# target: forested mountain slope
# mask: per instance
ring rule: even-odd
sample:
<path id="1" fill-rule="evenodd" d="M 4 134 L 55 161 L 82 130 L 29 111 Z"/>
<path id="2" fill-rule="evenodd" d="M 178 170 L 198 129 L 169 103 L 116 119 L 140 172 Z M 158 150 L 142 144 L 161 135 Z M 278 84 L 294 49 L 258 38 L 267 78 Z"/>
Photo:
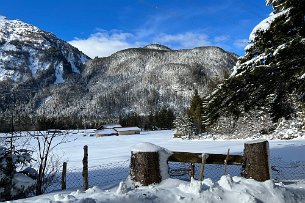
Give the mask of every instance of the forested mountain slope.
<path id="1" fill-rule="evenodd" d="M 246 47 L 246 55 L 240 58 L 233 73 L 226 82 L 208 97 L 204 107 L 204 123 L 208 132 L 229 134 L 232 136 L 243 137 L 281 132 L 280 136 L 288 138 L 297 137 L 300 133 L 304 132 L 305 114 L 304 101 L 305 103 L 305 23 L 304 19 L 305 11 L 305 2 L 300 0 L 291 1 L 269 0 L 268 4 L 272 6 L 274 10 L 267 19 L 264 20 L 255 27 L 250 35 L 248 47 Z M 285 131 L 281 130 L 282 127 Z"/>

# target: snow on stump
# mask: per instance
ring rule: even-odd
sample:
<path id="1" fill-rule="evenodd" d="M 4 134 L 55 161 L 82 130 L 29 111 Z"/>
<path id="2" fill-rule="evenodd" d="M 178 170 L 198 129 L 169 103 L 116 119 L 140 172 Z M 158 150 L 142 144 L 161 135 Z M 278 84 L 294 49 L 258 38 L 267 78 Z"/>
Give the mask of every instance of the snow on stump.
<path id="1" fill-rule="evenodd" d="M 172 153 L 167 150 L 159 146 L 149 143 L 140 143 L 132 147 L 131 152 L 131 159 L 130 172 L 131 178 L 134 182 L 138 183 L 143 186 L 147 186 L 153 184 L 160 183 L 164 179 L 169 178 L 168 171 L 167 159 Z"/>
<path id="2" fill-rule="evenodd" d="M 271 179 L 269 153 L 269 144 L 267 140 L 255 140 L 257 141 L 252 141 L 244 143 L 244 170 L 242 174 L 245 178 L 251 178 L 258 181 L 264 181 L 269 180 Z"/>

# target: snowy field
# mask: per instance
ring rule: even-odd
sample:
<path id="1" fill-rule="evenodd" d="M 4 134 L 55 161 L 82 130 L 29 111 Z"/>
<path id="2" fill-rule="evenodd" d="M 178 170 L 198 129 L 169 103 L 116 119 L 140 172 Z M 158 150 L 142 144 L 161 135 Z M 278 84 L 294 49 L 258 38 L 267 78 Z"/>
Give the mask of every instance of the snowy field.
<path id="1" fill-rule="evenodd" d="M 161 184 L 147 187 L 134 188 L 129 181 L 122 182 L 118 185 L 107 190 L 103 187 L 93 186 L 83 193 L 81 190 L 70 190 L 63 192 L 52 193 L 37 197 L 16 201 L 19 202 L 106 202 L 154 202 L 158 203 L 167 202 L 275 202 L 305 202 L 305 180 L 291 181 L 282 182 L 270 180 L 262 183 L 234 176 L 222 176 L 219 180 L 211 179 L 207 177 L 202 184 L 194 179 L 192 182 L 173 179 L 164 180 Z M 89 168 L 100 165 L 106 166 L 111 163 L 123 162 L 130 159 L 130 149 L 136 144 L 143 142 L 149 142 L 174 151 L 179 151 L 203 153 L 217 153 L 226 154 L 229 147 L 231 154 L 242 154 L 244 143 L 248 140 L 190 140 L 172 139 L 173 131 L 155 131 L 143 132 L 137 135 L 131 135 L 103 137 L 88 136 L 93 133 L 91 129 L 86 131 L 70 131 L 68 135 L 70 142 L 59 145 L 54 152 L 62 157 L 62 161 L 68 161 L 68 168 L 82 168 L 83 146 L 88 144 L 89 158 Z M 279 157 L 282 162 L 287 162 L 304 163 L 305 159 L 305 140 L 300 139 L 296 140 L 269 140 L 270 145 L 271 157 Z M 304 172 L 305 174 L 305 166 L 303 166 Z"/>
<path id="2" fill-rule="evenodd" d="M 71 132 L 67 135 L 70 142 L 59 145 L 54 152 L 62 157 L 62 161 L 67 161 L 69 167 L 76 168 L 82 167 L 83 149 L 83 145 L 88 145 L 89 157 L 89 166 L 93 166 L 108 163 L 130 160 L 130 150 L 132 146 L 141 142 L 149 142 L 155 144 L 173 151 L 178 151 L 204 153 L 217 153 L 226 154 L 229 147 L 230 149 L 230 153 L 235 154 L 242 154 L 244 143 L 248 140 L 189 140 L 173 139 L 173 133 L 171 130 L 161 131 L 155 131 L 141 132 L 141 134 L 131 135 L 102 137 L 88 136 L 92 134 L 92 130 L 87 130 L 87 134 L 86 131 Z M 299 139 L 295 140 L 270 140 L 271 157 L 280 157 L 284 160 L 294 161 L 305 161 L 305 139 Z"/>

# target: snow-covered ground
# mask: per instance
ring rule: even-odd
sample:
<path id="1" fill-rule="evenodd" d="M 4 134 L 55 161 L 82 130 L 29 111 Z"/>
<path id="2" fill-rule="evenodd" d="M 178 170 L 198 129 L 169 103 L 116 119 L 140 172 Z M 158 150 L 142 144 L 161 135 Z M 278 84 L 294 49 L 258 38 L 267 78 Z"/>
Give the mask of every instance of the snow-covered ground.
<path id="1" fill-rule="evenodd" d="M 92 130 L 87 130 L 87 132 L 83 130 L 75 132 L 71 131 L 68 136 L 68 139 L 73 141 L 66 143 L 64 143 L 55 148 L 55 153 L 63 157 L 63 161 L 67 161 L 69 167 L 82 167 L 83 149 L 83 145 L 88 145 L 89 157 L 89 166 L 99 165 L 101 164 L 122 161 L 128 160 L 130 157 L 130 151 L 133 145 L 143 142 L 149 142 L 172 151 L 179 151 L 203 153 L 217 153 L 226 154 L 229 147 L 230 149 L 230 153 L 235 154 L 242 154 L 245 140 L 189 140 L 173 139 L 173 133 L 171 130 L 159 131 L 149 131 L 134 135 L 114 136 L 103 137 L 87 136 L 92 133 Z M 295 140 L 269 140 L 272 157 L 280 157 L 284 160 L 294 161 L 305 161 L 305 156 L 303 156 L 305 149 L 305 139 L 299 139 Z"/>
<path id="2" fill-rule="evenodd" d="M 109 190 L 102 190 L 97 187 L 90 188 L 86 191 L 80 191 L 80 190 L 65 192 L 48 194 L 26 199 L 18 200 L 14 202 L 27 203 L 52 203 L 67 202 L 90 203 L 122 203 L 173 203 L 177 202 L 182 203 L 216 203 L 220 202 L 229 203 L 298 203 L 305 202 L 305 183 L 299 183 L 292 186 L 281 184 L 283 183 L 276 184 L 271 180 L 263 182 L 258 182 L 250 179 L 246 179 L 239 177 L 222 176 L 220 180 L 216 182 L 214 182 L 209 179 L 205 179 L 202 183 L 195 180 L 189 182 L 173 179 L 169 179 L 162 181 L 160 185 L 144 186 L 136 188 L 129 186 L 128 181 L 122 182 L 116 187 Z"/>
<path id="3" fill-rule="evenodd" d="M 77 190 L 54 193 L 17 201 L 15 202 L 105 202 L 153 202 L 157 203 L 168 202 L 253 202 L 305 202 L 305 180 L 300 180 L 296 182 L 277 182 L 270 180 L 262 183 L 239 177 L 223 176 L 218 180 L 214 180 L 207 178 L 201 183 L 195 180 L 190 182 L 174 179 L 167 179 L 158 185 L 134 188 L 128 180 L 113 188 L 108 190 L 103 190 L 98 187 L 91 187 L 85 192 Z M 68 167 L 81 167 L 83 155 L 83 146 L 88 144 L 89 152 L 89 167 L 96 165 L 109 163 L 113 162 L 124 161 L 130 158 L 130 149 L 136 144 L 143 142 L 149 142 L 173 151 L 183 151 L 205 153 L 220 153 L 225 154 L 229 147 L 232 154 L 241 154 L 245 140 L 184 140 L 172 138 L 172 131 L 159 131 L 143 132 L 138 135 L 134 135 L 103 137 L 88 136 L 89 130 L 87 133 L 81 132 L 70 132 L 69 139 L 73 141 L 60 145 L 55 149 L 55 153 L 63 156 L 63 161 L 68 161 Z M 271 157 L 279 157 L 284 161 L 305 161 L 305 140 L 273 140 L 269 141 L 270 145 Z"/>

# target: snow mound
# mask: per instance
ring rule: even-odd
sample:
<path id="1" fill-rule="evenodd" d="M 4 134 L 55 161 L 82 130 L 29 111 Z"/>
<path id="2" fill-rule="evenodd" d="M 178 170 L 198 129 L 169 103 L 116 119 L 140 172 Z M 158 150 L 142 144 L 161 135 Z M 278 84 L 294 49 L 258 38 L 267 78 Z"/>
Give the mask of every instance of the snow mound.
<path id="1" fill-rule="evenodd" d="M 223 175 L 219 181 L 214 183 L 208 178 L 201 182 L 193 179 L 190 183 L 184 181 L 172 179 L 168 179 L 157 185 L 134 188 L 126 188 L 126 184 L 122 183 L 116 188 L 109 190 L 101 190 L 96 187 L 91 188 L 84 192 L 79 191 L 68 194 L 63 192 L 55 195 L 43 195 L 27 199 L 16 200 L 16 202 L 92 202 L 102 202 L 115 203 L 119 202 L 130 203 L 150 202 L 159 203 L 172 202 L 197 203 L 213 203 L 217 202 L 236 203 L 254 203 L 258 202 L 269 203 L 300 202 L 305 202 L 305 192 L 304 185 L 287 186 L 282 183 L 276 184 L 274 181 L 270 180 L 263 182 L 258 182 L 254 180 L 240 177 L 232 177 Z"/>
<path id="2" fill-rule="evenodd" d="M 163 150 L 163 148 L 161 147 L 148 142 L 145 142 L 141 143 L 134 145 L 131 149 L 132 152 L 157 152 Z"/>

